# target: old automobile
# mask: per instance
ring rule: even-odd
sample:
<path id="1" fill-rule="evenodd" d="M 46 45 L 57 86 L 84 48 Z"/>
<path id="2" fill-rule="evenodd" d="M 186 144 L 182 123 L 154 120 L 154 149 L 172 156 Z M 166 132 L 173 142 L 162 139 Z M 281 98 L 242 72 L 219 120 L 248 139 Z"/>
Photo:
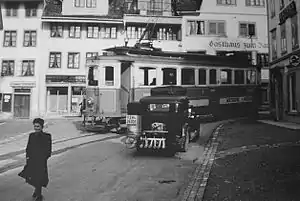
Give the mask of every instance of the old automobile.
<path id="1" fill-rule="evenodd" d="M 161 149 L 166 150 L 166 153 L 174 154 L 179 151 L 186 152 L 188 148 L 188 145 L 191 139 L 191 132 L 198 132 L 197 120 L 191 118 L 191 113 L 189 107 L 189 101 L 187 96 L 185 96 L 186 92 L 185 88 L 174 86 L 170 86 L 166 87 L 158 87 L 151 89 L 151 95 L 142 98 L 137 102 L 128 103 L 128 113 L 126 117 L 126 125 L 127 123 L 129 133 L 127 141 L 131 148 L 135 148 L 139 151 L 146 149 Z"/>

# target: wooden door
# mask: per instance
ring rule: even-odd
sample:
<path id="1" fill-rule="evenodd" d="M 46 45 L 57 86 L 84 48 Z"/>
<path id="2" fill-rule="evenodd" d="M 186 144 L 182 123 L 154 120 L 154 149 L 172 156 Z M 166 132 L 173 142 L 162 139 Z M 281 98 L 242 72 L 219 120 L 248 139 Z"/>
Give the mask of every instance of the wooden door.
<path id="1" fill-rule="evenodd" d="M 24 94 L 15 94 L 14 97 L 14 117 L 19 118 L 29 118 L 30 116 L 30 95 Z"/>

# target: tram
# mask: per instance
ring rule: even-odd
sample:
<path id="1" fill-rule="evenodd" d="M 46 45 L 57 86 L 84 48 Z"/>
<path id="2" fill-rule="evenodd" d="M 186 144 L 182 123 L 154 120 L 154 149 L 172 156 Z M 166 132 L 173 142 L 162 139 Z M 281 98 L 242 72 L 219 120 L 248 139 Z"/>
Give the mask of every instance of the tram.
<path id="1" fill-rule="evenodd" d="M 260 76 L 259 69 L 253 66 L 249 65 L 247 58 L 243 58 L 239 55 L 227 56 L 220 56 L 178 52 L 166 52 L 156 49 L 150 45 L 145 48 L 138 47 L 117 47 L 106 49 L 107 53 L 104 55 L 89 59 L 86 64 L 88 82 L 86 89 L 86 108 L 84 112 L 85 119 L 90 118 L 93 126 L 96 126 L 100 122 L 117 127 L 117 131 L 121 129 L 127 112 L 127 104 L 131 102 L 135 102 L 146 96 L 149 96 L 151 89 L 163 86 L 180 86 L 186 88 L 189 105 L 192 109 L 193 113 L 204 118 L 224 119 L 238 117 L 250 117 L 254 118 L 258 115 L 259 99 L 258 95 L 259 91 Z"/>

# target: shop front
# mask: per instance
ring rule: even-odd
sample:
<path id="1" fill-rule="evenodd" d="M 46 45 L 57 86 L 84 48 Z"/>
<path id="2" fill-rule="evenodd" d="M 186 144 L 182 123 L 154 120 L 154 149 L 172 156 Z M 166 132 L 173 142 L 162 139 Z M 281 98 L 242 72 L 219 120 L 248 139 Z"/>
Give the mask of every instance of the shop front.
<path id="1" fill-rule="evenodd" d="M 300 51 L 299 53 L 290 55 L 289 57 L 279 62 L 271 68 L 270 75 L 270 100 L 273 117 L 277 120 L 284 120 L 296 123 L 300 123 Z"/>
<path id="2" fill-rule="evenodd" d="M 46 100 L 47 104 L 47 116 L 55 115 L 64 116 L 80 116 L 80 103 L 82 102 L 83 96 L 82 96 L 85 90 L 85 86 L 86 80 L 85 76 L 73 76 L 75 75 L 70 76 L 60 75 L 46 75 L 46 83 L 47 95 Z"/>

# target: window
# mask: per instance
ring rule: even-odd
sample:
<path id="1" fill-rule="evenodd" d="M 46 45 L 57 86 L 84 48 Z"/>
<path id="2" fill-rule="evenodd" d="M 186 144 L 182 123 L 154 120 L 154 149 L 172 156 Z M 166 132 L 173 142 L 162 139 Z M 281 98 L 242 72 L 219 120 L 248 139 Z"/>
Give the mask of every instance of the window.
<path id="1" fill-rule="evenodd" d="M 267 67 L 269 62 L 269 55 L 265 53 L 258 53 L 257 56 L 257 65 L 261 66 L 262 67 Z"/>
<path id="2" fill-rule="evenodd" d="M 102 26 L 100 30 L 100 37 L 103 38 L 117 38 L 117 27 Z"/>
<path id="3" fill-rule="evenodd" d="M 177 76 L 176 69 L 170 68 L 164 68 L 163 71 L 163 85 L 176 85 L 177 83 Z"/>
<path id="4" fill-rule="evenodd" d="M 72 38 L 80 38 L 81 36 L 81 26 L 79 25 L 71 25 L 69 28 L 69 37 Z"/>
<path id="5" fill-rule="evenodd" d="M 244 84 L 245 75 L 244 70 L 235 70 L 234 76 L 235 84 Z"/>
<path id="6" fill-rule="evenodd" d="M 247 80 L 246 84 L 256 84 L 256 71 L 254 70 L 247 70 L 247 73 L 246 82 Z"/>
<path id="7" fill-rule="evenodd" d="M 275 17 L 276 13 L 275 6 L 275 0 L 270 0 L 270 14 L 271 18 Z"/>
<path id="8" fill-rule="evenodd" d="M 198 74 L 199 72 L 199 85 L 206 85 L 206 69 L 199 69 Z"/>
<path id="9" fill-rule="evenodd" d="M 226 35 L 225 30 L 225 23 L 224 21 L 214 22 L 210 22 L 212 21 L 208 22 L 208 24 L 209 30 L 208 30 L 210 35 L 219 35 L 223 36 Z"/>
<path id="10" fill-rule="evenodd" d="M 187 35 L 204 35 L 205 33 L 205 22 L 203 21 L 194 21 L 188 20 L 187 23 Z"/>
<path id="11" fill-rule="evenodd" d="M 87 27 L 87 38 L 99 38 L 99 28 L 98 26 L 94 26 L 90 25 L 88 26 Z"/>
<path id="12" fill-rule="evenodd" d="M 246 0 L 246 6 L 265 6 L 265 0 Z"/>
<path id="13" fill-rule="evenodd" d="M 279 0 L 280 6 L 280 10 L 285 7 L 285 5 L 284 0 Z"/>
<path id="14" fill-rule="evenodd" d="M 291 27 L 292 43 L 292 48 L 293 50 L 299 47 L 298 29 L 298 15 L 294 15 L 291 19 Z"/>
<path id="15" fill-rule="evenodd" d="M 221 84 L 232 84 L 232 70 L 226 69 L 222 69 L 220 75 Z"/>
<path id="16" fill-rule="evenodd" d="M 239 35 L 242 37 L 250 37 L 250 36 L 254 37 L 256 36 L 256 32 L 255 30 L 256 28 L 255 23 L 240 23 L 239 30 Z"/>
<path id="17" fill-rule="evenodd" d="M 181 40 L 180 35 L 180 27 L 177 27 L 173 26 L 171 27 L 162 27 L 158 28 L 157 33 L 157 40 Z"/>
<path id="18" fill-rule="evenodd" d="M 91 59 L 89 58 L 97 57 L 98 56 L 98 52 L 87 52 L 86 55 L 86 59 Z"/>
<path id="19" fill-rule="evenodd" d="M 85 0 L 74 0 L 74 7 L 84 7 L 85 5 Z"/>
<path id="20" fill-rule="evenodd" d="M 281 42 L 281 54 L 285 54 L 287 51 L 287 46 L 286 31 L 286 23 L 282 24 L 280 26 L 281 37 L 280 35 L 281 40 L 280 38 Z"/>
<path id="21" fill-rule="evenodd" d="M 50 52 L 49 68 L 61 68 L 61 52 Z"/>
<path id="22" fill-rule="evenodd" d="M 296 91 L 296 73 L 295 72 L 291 73 L 288 77 L 288 98 L 289 112 L 297 112 L 297 108 Z"/>
<path id="23" fill-rule="evenodd" d="M 86 7 L 89 8 L 96 8 L 96 0 L 86 0 Z"/>
<path id="24" fill-rule="evenodd" d="M 22 69 L 21 76 L 34 76 L 34 72 L 35 62 L 34 60 L 23 60 L 22 63 Z"/>
<path id="25" fill-rule="evenodd" d="M 51 37 L 62 38 L 63 36 L 63 26 L 62 24 L 58 24 L 54 23 L 55 24 L 51 24 L 50 35 Z"/>
<path id="26" fill-rule="evenodd" d="M 137 35 L 138 27 L 132 26 L 127 26 L 126 30 L 127 38 L 132 39 L 136 39 L 137 37 Z"/>
<path id="27" fill-rule="evenodd" d="M 76 52 L 70 52 L 72 53 L 68 53 L 68 68 L 74 69 L 78 69 L 79 67 L 79 65 L 80 53 Z"/>
<path id="28" fill-rule="evenodd" d="M 236 5 L 236 0 L 217 0 L 217 4 L 220 5 Z"/>
<path id="29" fill-rule="evenodd" d="M 14 75 L 14 71 L 15 61 L 11 60 L 3 60 L 2 63 L 1 76 L 12 76 Z"/>
<path id="30" fill-rule="evenodd" d="M 26 47 L 35 47 L 36 45 L 37 35 L 36 31 L 24 31 L 24 41 L 23 46 Z"/>
<path id="31" fill-rule="evenodd" d="M 34 3 L 26 3 L 25 6 L 25 16 L 28 17 L 36 17 L 37 15 L 38 4 Z"/>
<path id="32" fill-rule="evenodd" d="M 209 72 L 209 83 L 212 84 L 217 84 L 217 73 L 216 69 L 210 69 Z"/>
<path id="33" fill-rule="evenodd" d="M 105 85 L 108 86 L 113 86 L 114 84 L 114 67 L 108 66 L 106 67 L 105 68 Z"/>
<path id="34" fill-rule="evenodd" d="M 15 31 L 4 31 L 4 47 L 16 47 L 17 32 Z"/>
<path id="35" fill-rule="evenodd" d="M 277 57 L 277 38 L 276 29 L 275 29 L 271 31 L 271 49 L 272 59 L 276 59 Z"/>
<path id="36" fill-rule="evenodd" d="M 19 5 L 18 3 L 7 3 L 5 4 L 6 12 L 6 16 L 9 17 L 16 17 L 18 15 L 18 11 Z"/>
<path id="37" fill-rule="evenodd" d="M 181 72 L 181 84 L 184 85 L 195 85 L 195 70 L 193 69 L 182 69 Z"/>
<path id="38" fill-rule="evenodd" d="M 163 11 L 163 0 L 150 0 L 150 2 L 148 4 L 147 14 L 150 15 L 162 15 Z"/>
<path id="39" fill-rule="evenodd" d="M 156 68 L 146 67 L 140 67 L 139 70 L 138 75 L 141 75 L 137 77 L 137 84 L 140 86 L 155 86 L 156 84 Z"/>

